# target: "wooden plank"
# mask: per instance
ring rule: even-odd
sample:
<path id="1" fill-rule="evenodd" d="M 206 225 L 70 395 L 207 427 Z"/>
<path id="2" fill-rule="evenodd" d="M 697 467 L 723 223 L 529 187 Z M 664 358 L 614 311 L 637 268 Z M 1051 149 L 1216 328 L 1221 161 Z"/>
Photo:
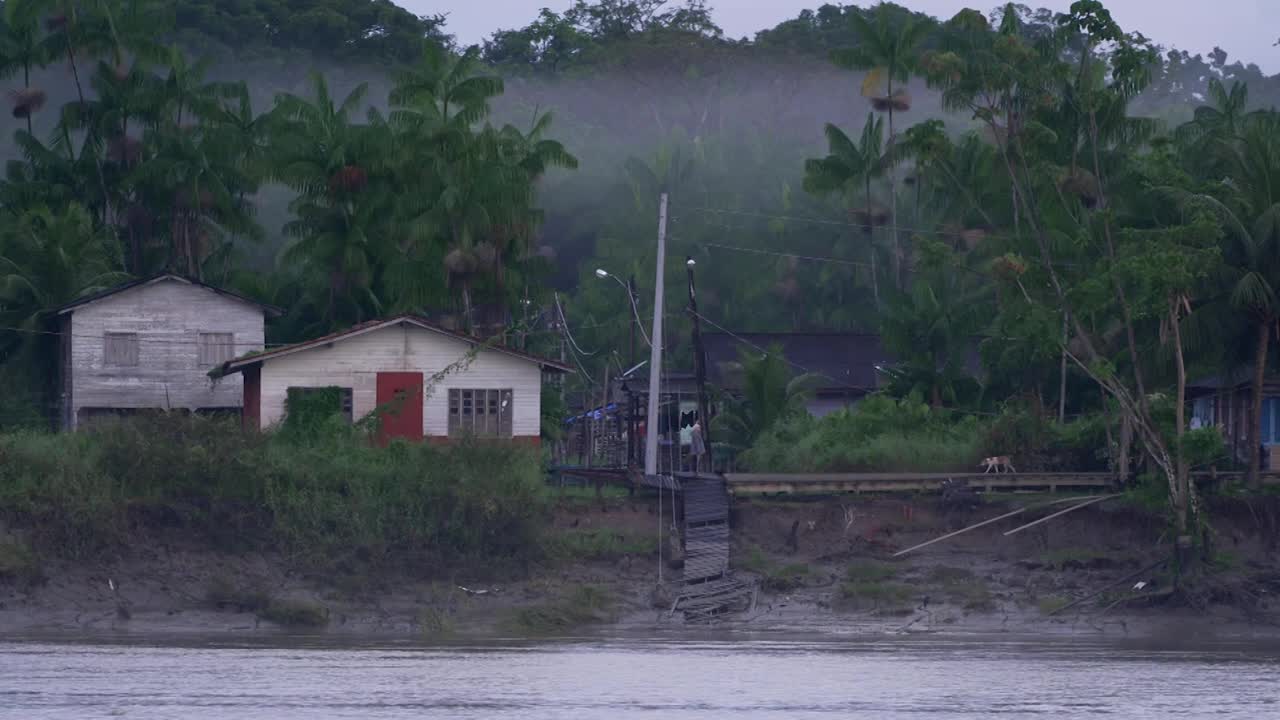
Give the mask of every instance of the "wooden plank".
<path id="1" fill-rule="evenodd" d="M 1087 500 L 1063 510 L 1013 529 L 1004 533 L 1005 536 L 1012 535 L 1045 522 L 1049 520 L 1085 507 L 1110 499 L 1121 496 L 1117 493 Z"/>

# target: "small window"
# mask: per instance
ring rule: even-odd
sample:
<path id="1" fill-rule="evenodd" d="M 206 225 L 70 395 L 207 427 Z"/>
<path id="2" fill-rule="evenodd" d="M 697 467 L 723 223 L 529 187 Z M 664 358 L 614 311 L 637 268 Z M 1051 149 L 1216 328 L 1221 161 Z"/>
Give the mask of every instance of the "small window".
<path id="1" fill-rule="evenodd" d="M 450 389 L 449 394 L 448 432 L 450 437 L 470 436 L 484 438 L 509 438 L 513 435 L 512 412 L 512 391 L 508 389 L 503 390 L 491 389 Z"/>
<path id="2" fill-rule="evenodd" d="M 349 423 L 353 422 L 353 388 L 336 386 L 318 387 L 295 387 L 286 388 L 286 423 L 308 422 L 317 418 L 323 418 L 337 413 Z"/>
<path id="3" fill-rule="evenodd" d="M 139 338 L 137 333 L 114 333 L 110 332 L 104 334 L 104 364 L 110 366 L 139 366 Z"/>
<path id="4" fill-rule="evenodd" d="M 234 359 L 234 335 L 230 333 L 199 333 L 199 365 L 204 366 L 212 366 L 221 364 Z"/>

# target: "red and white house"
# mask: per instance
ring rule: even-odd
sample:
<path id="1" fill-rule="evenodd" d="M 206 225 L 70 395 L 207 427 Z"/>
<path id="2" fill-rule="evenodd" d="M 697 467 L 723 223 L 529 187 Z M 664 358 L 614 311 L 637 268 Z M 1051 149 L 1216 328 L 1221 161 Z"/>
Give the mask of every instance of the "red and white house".
<path id="1" fill-rule="evenodd" d="M 397 438 L 440 442 L 467 437 L 509 439 L 537 444 L 540 436 L 540 398 L 544 373 L 566 373 L 572 370 L 564 364 L 451 331 L 414 316 L 406 315 L 364 323 L 334 334 L 229 361 L 221 367 L 221 375 L 243 374 L 243 417 L 246 428 L 269 429 L 285 420 L 288 396 L 314 389 L 337 389 L 342 399 L 342 411 L 353 421 L 381 409 L 381 441 Z"/>

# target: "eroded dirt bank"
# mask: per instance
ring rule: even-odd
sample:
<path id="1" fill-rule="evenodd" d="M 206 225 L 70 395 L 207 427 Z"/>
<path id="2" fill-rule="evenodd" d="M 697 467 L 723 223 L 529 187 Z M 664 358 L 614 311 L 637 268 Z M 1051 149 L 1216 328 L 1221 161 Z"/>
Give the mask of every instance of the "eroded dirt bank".
<path id="1" fill-rule="evenodd" d="M 1157 515 L 1120 501 L 1091 507 L 1008 537 L 1004 533 L 1047 512 L 1027 513 L 893 559 L 894 552 L 1034 501 L 1024 497 L 995 498 L 971 507 L 944 507 L 939 499 L 872 499 L 849 496 L 808 501 L 738 499 L 733 510 L 733 567 L 739 576 L 760 581 L 752 608 L 716 621 L 721 630 L 835 633 L 925 632 L 1098 633 L 1132 636 L 1199 633 L 1208 636 L 1275 636 L 1280 614 L 1280 558 L 1276 546 L 1280 502 L 1276 498 L 1213 500 L 1212 550 L 1187 588 L 1173 588 L 1166 528 Z M 109 559 L 86 563 L 32 561 L 26 572 L 0 577 L 0 637 L 114 634 L 144 637 L 171 634 L 211 634 L 232 637 L 298 633 L 432 640 L 478 636 L 615 632 L 694 632 L 669 614 L 669 594 L 655 593 L 657 508 L 655 502 L 614 496 L 601 502 L 588 498 L 566 499 L 558 508 L 548 561 L 527 569 L 482 567 L 427 576 L 410 568 L 388 571 L 305 571 L 277 554 L 215 552 L 186 543 L 179 532 L 144 533 Z"/>

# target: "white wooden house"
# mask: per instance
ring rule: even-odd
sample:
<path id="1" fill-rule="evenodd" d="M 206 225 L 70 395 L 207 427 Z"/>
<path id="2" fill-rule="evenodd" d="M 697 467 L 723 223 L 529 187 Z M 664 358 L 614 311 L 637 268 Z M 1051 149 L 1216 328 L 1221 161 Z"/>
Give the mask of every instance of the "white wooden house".
<path id="1" fill-rule="evenodd" d="M 347 418 L 354 421 L 380 410 L 381 440 L 396 438 L 442 442 L 463 437 L 496 438 L 539 443 L 541 424 L 541 389 L 544 373 L 570 373 L 566 365 L 445 329 L 418 317 L 405 315 L 364 323 L 341 332 L 227 362 L 222 369 L 224 376 L 243 374 L 244 422 L 251 429 L 270 429 L 285 420 L 289 398 L 312 390 L 335 389 Z"/>
<path id="2" fill-rule="evenodd" d="M 72 430 L 95 417 L 149 410 L 186 410 L 196 412 L 240 412 L 242 393 L 238 377 L 233 382 L 213 383 L 208 375 L 209 369 L 244 353 L 264 348 L 264 315 L 279 315 L 279 311 L 239 295 L 183 277 L 167 274 L 126 283 L 59 307 L 61 426 Z"/>

